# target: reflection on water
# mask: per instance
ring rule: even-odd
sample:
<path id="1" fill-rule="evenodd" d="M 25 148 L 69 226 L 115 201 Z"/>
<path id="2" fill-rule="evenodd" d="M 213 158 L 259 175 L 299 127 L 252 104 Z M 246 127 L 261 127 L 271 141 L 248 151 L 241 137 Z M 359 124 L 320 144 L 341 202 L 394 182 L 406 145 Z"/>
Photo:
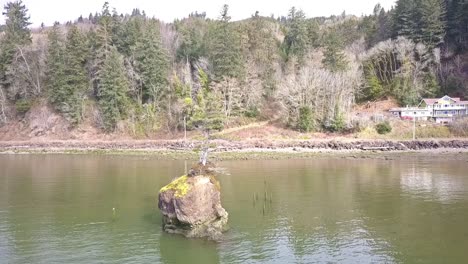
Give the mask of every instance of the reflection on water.
<path id="1" fill-rule="evenodd" d="M 430 168 L 421 168 L 413 164 L 411 168 L 409 168 L 402 173 L 400 182 L 403 190 L 409 193 L 413 193 L 420 196 L 424 196 L 430 199 L 436 199 L 442 202 L 455 202 L 459 199 L 463 199 L 465 196 L 466 186 L 463 185 L 467 178 L 463 177 L 457 177 L 456 175 L 440 173 L 441 172 L 435 172 Z"/>
<path id="2" fill-rule="evenodd" d="M 161 161 L 146 157 L 41 155 L 2 155 L 0 162 L 0 263 L 81 263 L 100 262 L 125 263 L 312 263 L 459 263 L 468 258 L 468 228 L 465 223 L 468 218 L 468 176 L 466 172 L 466 161 L 426 161 L 418 159 L 402 161 L 328 159 L 267 161 L 234 161 L 221 163 L 231 174 L 220 176 L 223 204 L 230 214 L 230 230 L 221 241 L 189 240 L 161 232 L 161 218 L 156 205 L 157 190 L 185 170 L 184 161 Z M 117 210 L 116 220 L 111 216 L 114 206 Z M 254 193 L 260 198 L 254 201 Z"/>

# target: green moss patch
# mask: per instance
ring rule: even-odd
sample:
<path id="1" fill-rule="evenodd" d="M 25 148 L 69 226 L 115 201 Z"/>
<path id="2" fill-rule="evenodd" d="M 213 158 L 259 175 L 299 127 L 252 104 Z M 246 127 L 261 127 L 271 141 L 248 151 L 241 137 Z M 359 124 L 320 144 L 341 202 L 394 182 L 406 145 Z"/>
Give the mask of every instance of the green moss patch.
<path id="1" fill-rule="evenodd" d="M 191 186 L 187 181 L 189 176 L 185 175 L 184 175 L 173 181 L 167 185 L 160 189 L 160 193 L 166 192 L 170 190 L 171 190 L 175 191 L 174 195 L 179 198 L 184 197 L 188 192 L 191 188 Z"/>
<path id="2" fill-rule="evenodd" d="M 219 191 L 221 191 L 221 187 L 220 183 L 216 178 L 214 175 L 209 175 L 210 181 L 214 186 L 215 184 L 216 189 Z"/>

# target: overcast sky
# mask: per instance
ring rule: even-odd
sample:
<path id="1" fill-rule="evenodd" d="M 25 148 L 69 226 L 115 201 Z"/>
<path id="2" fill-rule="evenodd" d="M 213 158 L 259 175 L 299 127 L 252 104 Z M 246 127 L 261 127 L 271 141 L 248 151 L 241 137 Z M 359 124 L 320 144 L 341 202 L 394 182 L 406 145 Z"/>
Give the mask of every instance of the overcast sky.
<path id="1" fill-rule="evenodd" d="M 386 10 L 395 4 L 396 0 L 283 0 L 279 1 L 275 0 L 109 0 L 110 6 L 116 8 L 119 13 L 131 13 L 132 8 L 138 8 L 145 11 L 149 16 L 153 16 L 167 22 L 171 22 L 176 18 L 182 18 L 195 11 L 206 12 L 208 17 L 213 18 L 218 17 L 223 4 L 229 4 L 231 17 L 235 20 L 248 18 L 258 10 L 262 16 L 268 16 L 272 14 L 279 15 L 286 15 L 290 7 L 294 6 L 303 10 L 308 17 L 320 16 L 339 15 L 345 10 L 347 14 L 361 15 L 371 13 L 375 4 L 380 3 Z M 99 12 L 105 0 L 22 0 L 29 10 L 33 26 L 39 26 L 43 21 L 47 26 L 52 25 L 54 21 L 64 22 L 75 19 L 82 15 L 86 17 L 91 13 Z M 0 0 L 2 7 L 11 0 Z M 4 23 L 4 19 L 2 16 L 0 23 Z"/>

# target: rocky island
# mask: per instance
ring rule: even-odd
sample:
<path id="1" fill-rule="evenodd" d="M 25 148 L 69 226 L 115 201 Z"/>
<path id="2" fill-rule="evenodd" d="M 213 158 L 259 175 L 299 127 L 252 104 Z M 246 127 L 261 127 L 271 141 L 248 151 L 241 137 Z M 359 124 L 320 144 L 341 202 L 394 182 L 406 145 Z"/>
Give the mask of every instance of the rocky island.
<path id="1" fill-rule="evenodd" d="M 190 238 L 201 238 L 218 239 L 227 228 L 228 214 L 221 204 L 220 185 L 215 176 L 215 166 L 211 163 L 199 163 L 191 169 L 187 175 L 181 176 L 162 188 L 159 193 L 159 199 L 158 206 L 163 215 L 163 230 L 169 233 L 180 234 Z"/>

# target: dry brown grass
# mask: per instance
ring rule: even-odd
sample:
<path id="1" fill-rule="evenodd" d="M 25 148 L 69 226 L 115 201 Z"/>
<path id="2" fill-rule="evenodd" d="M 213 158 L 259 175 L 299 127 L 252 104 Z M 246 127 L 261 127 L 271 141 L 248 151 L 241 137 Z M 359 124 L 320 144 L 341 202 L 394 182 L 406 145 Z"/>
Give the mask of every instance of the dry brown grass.
<path id="1" fill-rule="evenodd" d="M 468 137 L 468 117 L 465 117 L 465 118 L 458 120 L 450 125 L 449 128 L 452 134 L 459 137 Z"/>
<path id="2" fill-rule="evenodd" d="M 413 121 L 405 121 L 397 119 L 390 119 L 390 123 L 392 127 L 392 132 L 388 134 L 384 135 L 379 135 L 373 126 L 370 126 L 364 129 L 360 132 L 356 134 L 356 138 L 367 139 L 412 139 L 413 135 Z M 441 139 L 446 138 L 451 138 L 455 136 L 451 132 L 447 126 L 442 125 L 431 122 L 418 122 L 416 126 L 416 139 L 430 139 L 437 138 Z"/>

